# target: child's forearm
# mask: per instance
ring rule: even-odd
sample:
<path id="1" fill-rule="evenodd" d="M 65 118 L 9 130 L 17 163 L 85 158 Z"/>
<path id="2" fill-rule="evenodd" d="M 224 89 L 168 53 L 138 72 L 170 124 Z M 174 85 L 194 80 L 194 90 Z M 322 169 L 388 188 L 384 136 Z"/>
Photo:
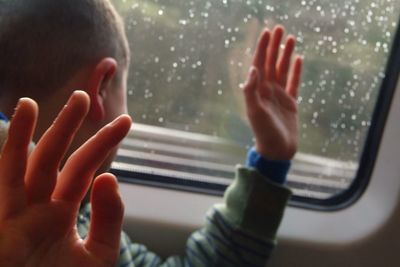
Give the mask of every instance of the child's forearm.
<path id="1" fill-rule="evenodd" d="M 254 169 L 239 167 L 234 181 L 225 193 L 224 204 L 215 205 L 207 214 L 205 226 L 191 235 L 187 242 L 185 252 L 182 256 L 169 257 L 164 261 L 154 253 L 147 250 L 145 246 L 131 242 L 127 236 L 123 234 L 123 238 L 121 242 L 121 253 L 118 266 L 156 266 L 160 267 L 169 266 L 193 266 L 198 267 L 221 266 L 253 266 L 260 267 L 265 266 L 275 245 L 275 236 L 278 228 L 287 202 L 290 195 L 290 190 L 265 178 Z M 87 219 L 86 223 L 82 220 L 78 226 L 84 236 L 89 226 L 88 213 L 83 213 Z"/>

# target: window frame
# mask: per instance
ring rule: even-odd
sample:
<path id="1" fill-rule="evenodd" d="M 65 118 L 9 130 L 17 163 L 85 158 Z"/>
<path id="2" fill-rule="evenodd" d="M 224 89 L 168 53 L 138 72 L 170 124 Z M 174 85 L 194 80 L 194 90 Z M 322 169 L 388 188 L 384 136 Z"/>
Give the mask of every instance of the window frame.
<path id="1" fill-rule="evenodd" d="M 385 76 L 382 81 L 372 117 L 371 121 L 371 125 L 366 138 L 361 156 L 360 163 L 355 178 L 349 188 L 345 190 L 341 193 L 325 200 L 310 198 L 306 198 L 298 196 L 291 197 L 290 205 L 301 208 L 306 208 L 314 210 L 329 211 L 334 211 L 346 208 L 351 205 L 359 199 L 368 187 L 376 162 L 379 149 L 387 120 L 397 85 L 400 75 L 400 17 L 392 44 L 392 47 L 388 57 L 385 72 Z"/>
<path id="2" fill-rule="evenodd" d="M 349 188 L 339 194 L 327 199 L 319 199 L 308 197 L 296 196 L 292 196 L 289 205 L 294 207 L 322 211 L 335 211 L 344 209 L 355 203 L 363 194 L 368 187 L 372 173 L 374 169 L 381 141 L 395 91 L 400 73 L 400 18 L 389 55 L 385 70 L 385 76 L 382 81 L 371 120 L 371 125 L 366 138 L 360 160 L 358 169 L 355 177 Z M 130 172 L 122 170 L 111 169 L 111 172 L 115 174 L 121 182 L 157 187 L 174 190 L 205 194 L 213 196 L 223 196 L 226 186 L 210 183 L 198 181 L 177 179 L 172 177 L 168 177 L 156 175 Z"/>

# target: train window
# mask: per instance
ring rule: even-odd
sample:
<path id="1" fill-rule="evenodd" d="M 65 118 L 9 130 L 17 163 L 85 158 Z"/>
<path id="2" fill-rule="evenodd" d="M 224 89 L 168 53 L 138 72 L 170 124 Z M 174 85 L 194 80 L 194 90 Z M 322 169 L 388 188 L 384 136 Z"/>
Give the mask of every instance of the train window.
<path id="1" fill-rule="evenodd" d="M 400 6 L 396 0 L 303 0 L 299 1 L 281 0 L 220 0 L 216 1 L 158 0 L 112 0 L 125 21 L 128 37 L 132 50 L 132 62 L 128 84 L 128 104 L 130 112 L 136 123 L 134 132 L 125 140 L 113 165 L 113 170 L 125 181 L 184 189 L 216 194 L 221 194 L 234 175 L 234 165 L 243 162 L 247 150 L 253 141 L 251 132 L 246 121 L 240 87 L 247 73 L 256 40 L 263 27 L 271 28 L 278 23 L 283 24 L 289 32 L 297 36 L 298 53 L 304 54 L 305 64 L 299 101 L 300 113 L 300 150 L 295 159 L 288 183 L 298 200 L 315 203 L 335 198 L 350 188 L 357 176 L 368 133 L 373 125 L 373 115 L 382 86 L 400 12 Z"/>

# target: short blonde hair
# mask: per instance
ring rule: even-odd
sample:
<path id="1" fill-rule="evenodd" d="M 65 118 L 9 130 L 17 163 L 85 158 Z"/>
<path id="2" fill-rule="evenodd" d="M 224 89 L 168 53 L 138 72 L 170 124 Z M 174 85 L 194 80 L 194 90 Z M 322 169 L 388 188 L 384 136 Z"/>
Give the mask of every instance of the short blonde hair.
<path id="1" fill-rule="evenodd" d="M 30 95 L 31 97 L 49 95 L 60 87 L 82 67 L 89 64 L 94 64 L 103 57 L 114 57 L 120 65 L 128 67 L 129 63 L 129 49 L 122 20 L 115 10 L 109 0 L 0 0 L 0 97 L 3 93 L 4 97 Z"/>

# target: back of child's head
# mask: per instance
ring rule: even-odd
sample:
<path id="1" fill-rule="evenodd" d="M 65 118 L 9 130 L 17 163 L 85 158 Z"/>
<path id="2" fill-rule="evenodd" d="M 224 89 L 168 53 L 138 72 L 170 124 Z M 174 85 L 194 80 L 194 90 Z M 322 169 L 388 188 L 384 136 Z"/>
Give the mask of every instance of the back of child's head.
<path id="1" fill-rule="evenodd" d="M 54 91 L 61 87 L 80 69 L 91 64 L 95 64 L 104 57 L 112 57 L 116 59 L 121 68 L 128 66 L 129 62 L 129 50 L 124 32 L 122 20 L 116 12 L 109 0 L 0 0 L 0 97 L 9 97 L 16 98 L 24 96 L 39 98 L 51 96 Z"/>

